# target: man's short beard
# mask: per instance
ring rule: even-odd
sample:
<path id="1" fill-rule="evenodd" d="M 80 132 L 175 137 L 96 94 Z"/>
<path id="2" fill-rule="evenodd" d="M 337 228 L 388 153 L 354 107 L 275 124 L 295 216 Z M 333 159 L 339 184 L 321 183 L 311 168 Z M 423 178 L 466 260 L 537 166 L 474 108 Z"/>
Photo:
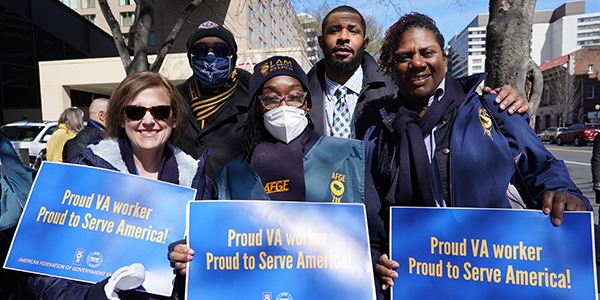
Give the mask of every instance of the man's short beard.
<path id="1" fill-rule="evenodd" d="M 350 61 L 346 62 L 335 60 L 329 50 L 326 50 L 324 56 L 326 65 L 330 67 L 335 71 L 344 73 L 349 72 L 353 72 L 360 66 L 365 48 L 362 44 L 355 52 L 353 57 Z"/>

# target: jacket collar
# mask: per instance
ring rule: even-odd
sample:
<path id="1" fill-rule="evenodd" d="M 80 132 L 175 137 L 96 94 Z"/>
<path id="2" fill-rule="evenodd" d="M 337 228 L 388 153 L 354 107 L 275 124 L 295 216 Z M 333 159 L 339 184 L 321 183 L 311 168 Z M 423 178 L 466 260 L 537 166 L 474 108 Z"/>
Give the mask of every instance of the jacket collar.
<path id="1" fill-rule="evenodd" d="M 132 151 L 127 140 L 109 139 L 102 139 L 99 143 L 88 146 L 86 150 L 81 153 L 96 166 L 101 167 L 109 167 L 120 172 L 130 174 L 135 174 L 135 167 L 131 166 L 133 162 L 133 156 Z M 170 151 L 164 151 L 165 158 L 161 159 L 167 161 L 174 158 L 176 165 L 177 174 L 162 174 L 175 169 L 173 166 L 170 166 L 168 171 L 164 166 L 159 174 L 159 180 L 173 183 L 188 187 L 191 187 L 198 168 L 198 162 L 190 156 L 185 153 L 180 149 L 167 142 L 166 146 Z M 103 166 L 99 159 L 109 164 L 111 166 Z"/>

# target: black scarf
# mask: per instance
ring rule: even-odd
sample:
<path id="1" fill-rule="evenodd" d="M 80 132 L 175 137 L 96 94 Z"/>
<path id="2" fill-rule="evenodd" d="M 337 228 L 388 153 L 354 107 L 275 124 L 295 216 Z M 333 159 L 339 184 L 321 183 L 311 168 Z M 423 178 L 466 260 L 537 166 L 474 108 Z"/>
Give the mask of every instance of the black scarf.
<path id="1" fill-rule="evenodd" d="M 237 75 L 237 71 L 233 70 L 231 77 L 221 86 L 217 88 L 212 88 L 204 87 L 199 84 L 197 79 L 194 76 L 189 86 L 189 92 L 191 100 L 190 104 L 193 113 L 201 129 L 204 128 L 208 120 L 212 116 L 234 95 L 238 85 Z"/>
<path id="2" fill-rule="evenodd" d="M 318 139 L 319 135 L 307 126 L 303 133 L 288 144 L 277 140 L 267 141 L 261 141 L 253 150 L 250 165 L 260 177 L 264 188 L 271 200 L 284 201 L 305 201 L 306 191 L 304 177 L 304 155 L 315 143 Z"/>
<path id="3" fill-rule="evenodd" d="M 164 145 L 163 155 L 159 164 L 158 180 L 176 184 L 179 184 L 179 178 L 178 165 L 175 157 L 172 151 L 168 145 Z M 138 174 L 138 171 L 134 161 L 133 155 L 133 151 L 128 138 L 120 138 L 119 141 L 119 146 L 122 158 L 130 174 Z"/>
<path id="4" fill-rule="evenodd" d="M 396 150 L 398 154 L 395 163 L 396 169 L 392 171 L 393 176 L 390 189 L 385 199 L 394 205 L 409 206 L 436 206 L 435 195 L 430 165 L 424 139 L 443 118 L 462 104 L 466 97 L 461 85 L 448 75 L 445 83 L 445 93 L 441 100 L 435 100 L 426 110 L 421 118 L 417 112 L 408 109 L 402 105 L 403 99 L 399 96 L 400 106 L 393 122 L 394 135 L 397 142 Z"/>

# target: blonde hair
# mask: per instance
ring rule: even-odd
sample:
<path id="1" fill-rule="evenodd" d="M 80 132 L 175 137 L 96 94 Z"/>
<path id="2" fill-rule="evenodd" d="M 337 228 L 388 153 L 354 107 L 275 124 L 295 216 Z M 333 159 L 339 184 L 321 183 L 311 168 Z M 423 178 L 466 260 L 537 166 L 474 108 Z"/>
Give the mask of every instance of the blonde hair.
<path id="1" fill-rule="evenodd" d="M 83 122 L 84 112 L 80 109 L 76 107 L 69 107 L 63 111 L 59 117 L 58 123 L 65 125 L 68 131 L 72 131 L 78 134 L 83 128 Z"/>

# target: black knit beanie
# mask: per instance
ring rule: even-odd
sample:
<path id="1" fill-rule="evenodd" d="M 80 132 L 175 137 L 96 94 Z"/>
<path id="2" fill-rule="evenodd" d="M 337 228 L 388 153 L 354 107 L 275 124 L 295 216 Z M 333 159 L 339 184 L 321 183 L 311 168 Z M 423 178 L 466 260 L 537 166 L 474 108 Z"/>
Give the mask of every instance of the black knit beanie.
<path id="1" fill-rule="evenodd" d="M 233 66 L 235 66 L 237 59 L 237 52 L 238 48 L 234 37 L 231 32 L 224 27 L 212 21 L 205 21 L 198 26 L 194 33 L 188 38 L 187 44 L 187 52 L 188 60 L 191 60 L 191 52 L 193 44 L 198 40 L 204 37 L 210 36 L 213 37 L 218 37 L 224 40 L 232 49 L 233 54 L 232 61 Z"/>
<path id="2" fill-rule="evenodd" d="M 276 76 L 283 75 L 291 76 L 299 80 L 303 87 L 308 92 L 306 101 L 309 108 L 311 107 L 310 91 L 308 85 L 308 79 L 306 74 L 294 58 L 284 56 L 273 56 L 255 65 L 254 70 L 251 78 L 249 87 L 250 95 L 254 96 L 259 93 L 262 87 L 267 81 Z"/>

